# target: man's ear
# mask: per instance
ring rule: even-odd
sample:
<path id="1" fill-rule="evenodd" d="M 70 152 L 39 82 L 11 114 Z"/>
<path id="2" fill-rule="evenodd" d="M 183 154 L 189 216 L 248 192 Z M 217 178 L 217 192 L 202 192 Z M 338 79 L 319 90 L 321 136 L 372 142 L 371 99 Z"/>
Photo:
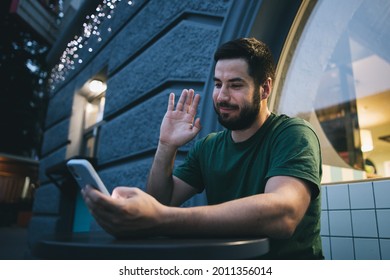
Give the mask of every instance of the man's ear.
<path id="1" fill-rule="evenodd" d="M 264 83 L 263 83 L 261 87 L 263 88 L 262 94 L 261 97 L 263 99 L 267 99 L 271 93 L 272 89 L 272 80 L 269 76 Z"/>

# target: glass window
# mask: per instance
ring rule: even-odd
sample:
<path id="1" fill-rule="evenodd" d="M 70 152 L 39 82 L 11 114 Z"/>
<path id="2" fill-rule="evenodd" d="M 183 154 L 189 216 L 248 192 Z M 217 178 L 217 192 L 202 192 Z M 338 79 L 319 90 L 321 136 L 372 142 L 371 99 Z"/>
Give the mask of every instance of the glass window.
<path id="1" fill-rule="evenodd" d="M 324 164 L 337 167 L 361 170 L 367 177 L 390 176 L 390 65 L 390 1 L 384 0 L 319 0 L 308 20 L 298 43 L 282 86 L 274 107 L 276 112 L 304 118 L 313 124 L 321 140 Z"/>

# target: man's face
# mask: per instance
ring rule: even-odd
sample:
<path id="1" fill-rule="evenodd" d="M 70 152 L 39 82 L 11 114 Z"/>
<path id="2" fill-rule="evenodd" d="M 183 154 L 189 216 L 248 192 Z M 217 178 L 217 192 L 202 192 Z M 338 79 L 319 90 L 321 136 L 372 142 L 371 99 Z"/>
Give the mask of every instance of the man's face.
<path id="1" fill-rule="evenodd" d="M 217 62 L 215 69 L 213 98 L 215 111 L 218 115 L 218 119 L 221 124 L 228 129 L 233 130 L 243 130 L 248 128 L 256 121 L 259 116 L 260 108 L 260 96 L 259 87 L 255 87 L 253 79 L 248 73 L 248 67 L 247 62 L 243 59 L 224 59 Z"/>

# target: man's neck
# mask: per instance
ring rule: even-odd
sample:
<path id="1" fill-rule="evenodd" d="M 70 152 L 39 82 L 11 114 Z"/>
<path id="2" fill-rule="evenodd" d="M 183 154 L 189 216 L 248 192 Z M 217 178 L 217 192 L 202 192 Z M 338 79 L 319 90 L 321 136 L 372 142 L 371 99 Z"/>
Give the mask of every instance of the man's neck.
<path id="1" fill-rule="evenodd" d="M 255 134 L 265 122 L 268 118 L 270 116 L 271 112 L 270 112 L 267 107 L 265 110 L 261 111 L 257 119 L 249 128 L 242 130 L 235 130 L 231 131 L 231 135 L 232 139 L 235 143 L 237 143 L 245 141 Z"/>

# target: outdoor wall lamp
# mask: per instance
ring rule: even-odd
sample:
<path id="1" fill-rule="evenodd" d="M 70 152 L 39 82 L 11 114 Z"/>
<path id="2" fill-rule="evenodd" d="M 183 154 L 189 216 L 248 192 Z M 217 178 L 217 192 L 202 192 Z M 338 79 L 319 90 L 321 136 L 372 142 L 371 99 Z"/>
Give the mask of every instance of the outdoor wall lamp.
<path id="1" fill-rule="evenodd" d="M 93 95 L 98 95 L 106 91 L 107 87 L 106 83 L 103 82 L 103 81 L 95 79 L 94 79 L 89 82 L 88 87 L 91 92 L 95 94 Z"/>

